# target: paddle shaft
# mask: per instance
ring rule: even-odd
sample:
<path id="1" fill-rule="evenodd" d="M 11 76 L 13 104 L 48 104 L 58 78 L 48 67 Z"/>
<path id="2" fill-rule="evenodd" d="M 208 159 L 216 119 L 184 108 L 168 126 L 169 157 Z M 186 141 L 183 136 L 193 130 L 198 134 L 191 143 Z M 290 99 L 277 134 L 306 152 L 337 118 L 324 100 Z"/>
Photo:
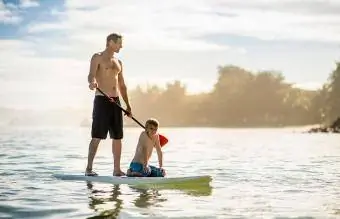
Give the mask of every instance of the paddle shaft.
<path id="1" fill-rule="evenodd" d="M 168 141 L 168 139 L 164 136 L 160 134 L 159 135 L 160 145 L 163 147 Z M 128 115 L 131 114 L 131 113 L 124 109 L 117 103 L 115 101 L 111 101 L 113 102 L 124 112 Z M 132 116 L 131 117 L 132 119 L 144 129 L 145 129 L 145 126 L 140 123 L 137 119 Z M 110 100 L 112 99 L 99 88 L 97 88 L 98 91 Z"/>
<path id="2" fill-rule="evenodd" d="M 129 112 L 120 106 L 119 104 L 114 101 L 113 101 L 120 109 L 128 115 L 131 113 Z M 139 125 L 144 129 L 145 129 L 145 126 L 138 121 L 137 119 L 132 116 L 131 118 Z M 109 99 L 111 99 L 108 95 L 103 92 L 100 88 L 96 88 L 98 91 Z"/>

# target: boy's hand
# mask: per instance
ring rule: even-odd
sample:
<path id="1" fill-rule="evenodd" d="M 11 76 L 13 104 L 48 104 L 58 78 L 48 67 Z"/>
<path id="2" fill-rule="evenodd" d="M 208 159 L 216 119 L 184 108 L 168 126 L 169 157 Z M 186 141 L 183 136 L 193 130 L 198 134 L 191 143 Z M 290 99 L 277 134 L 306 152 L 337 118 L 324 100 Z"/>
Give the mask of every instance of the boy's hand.
<path id="1" fill-rule="evenodd" d="M 161 171 L 163 176 L 167 175 L 166 174 L 165 170 L 162 168 L 160 168 Z"/>
<path id="2" fill-rule="evenodd" d="M 143 172 L 149 175 L 150 173 L 151 175 L 151 168 L 148 166 L 144 166 L 143 168 Z"/>

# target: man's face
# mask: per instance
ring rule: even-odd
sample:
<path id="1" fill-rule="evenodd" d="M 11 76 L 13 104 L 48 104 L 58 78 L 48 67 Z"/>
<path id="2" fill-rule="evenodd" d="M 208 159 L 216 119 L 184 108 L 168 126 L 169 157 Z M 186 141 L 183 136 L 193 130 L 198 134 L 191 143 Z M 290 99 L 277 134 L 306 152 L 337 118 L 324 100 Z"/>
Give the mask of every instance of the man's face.
<path id="1" fill-rule="evenodd" d="M 109 41 L 109 48 L 115 52 L 118 53 L 122 47 L 122 39 L 120 38 L 119 40 L 118 38 L 116 42 L 115 42 L 112 40 Z"/>

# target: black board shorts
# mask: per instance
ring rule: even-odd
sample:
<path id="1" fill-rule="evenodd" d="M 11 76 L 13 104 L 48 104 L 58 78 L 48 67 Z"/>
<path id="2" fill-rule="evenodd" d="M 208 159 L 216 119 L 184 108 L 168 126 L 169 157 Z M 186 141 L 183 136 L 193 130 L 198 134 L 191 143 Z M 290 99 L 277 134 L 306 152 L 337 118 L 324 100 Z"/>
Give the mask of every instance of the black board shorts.
<path id="1" fill-rule="evenodd" d="M 111 139 L 116 139 L 118 140 L 123 138 L 123 117 L 121 109 L 114 103 L 109 101 L 107 97 L 99 95 L 96 95 L 94 99 L 93 105 L 92 120 L 92 125 L 91 134 L 92 138 L 105 139 L 107 138 L 107 134 L 109 133 Z M 115 102 L 120 105 L 119 97 L 113 97 Z"/>

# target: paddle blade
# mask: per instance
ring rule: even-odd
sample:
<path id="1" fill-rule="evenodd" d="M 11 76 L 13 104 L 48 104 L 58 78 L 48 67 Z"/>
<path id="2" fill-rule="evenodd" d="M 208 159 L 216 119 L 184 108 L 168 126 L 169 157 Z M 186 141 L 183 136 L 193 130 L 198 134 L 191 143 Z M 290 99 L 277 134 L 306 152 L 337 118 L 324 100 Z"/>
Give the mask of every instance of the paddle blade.
<path id="1" fill-rule="evenodd" d="M 161 147 L 162 147 L 166 144 L 168 143 L 168 139 L 164 136 L 160 134 L 159 133 L 159 138 Z"/>

